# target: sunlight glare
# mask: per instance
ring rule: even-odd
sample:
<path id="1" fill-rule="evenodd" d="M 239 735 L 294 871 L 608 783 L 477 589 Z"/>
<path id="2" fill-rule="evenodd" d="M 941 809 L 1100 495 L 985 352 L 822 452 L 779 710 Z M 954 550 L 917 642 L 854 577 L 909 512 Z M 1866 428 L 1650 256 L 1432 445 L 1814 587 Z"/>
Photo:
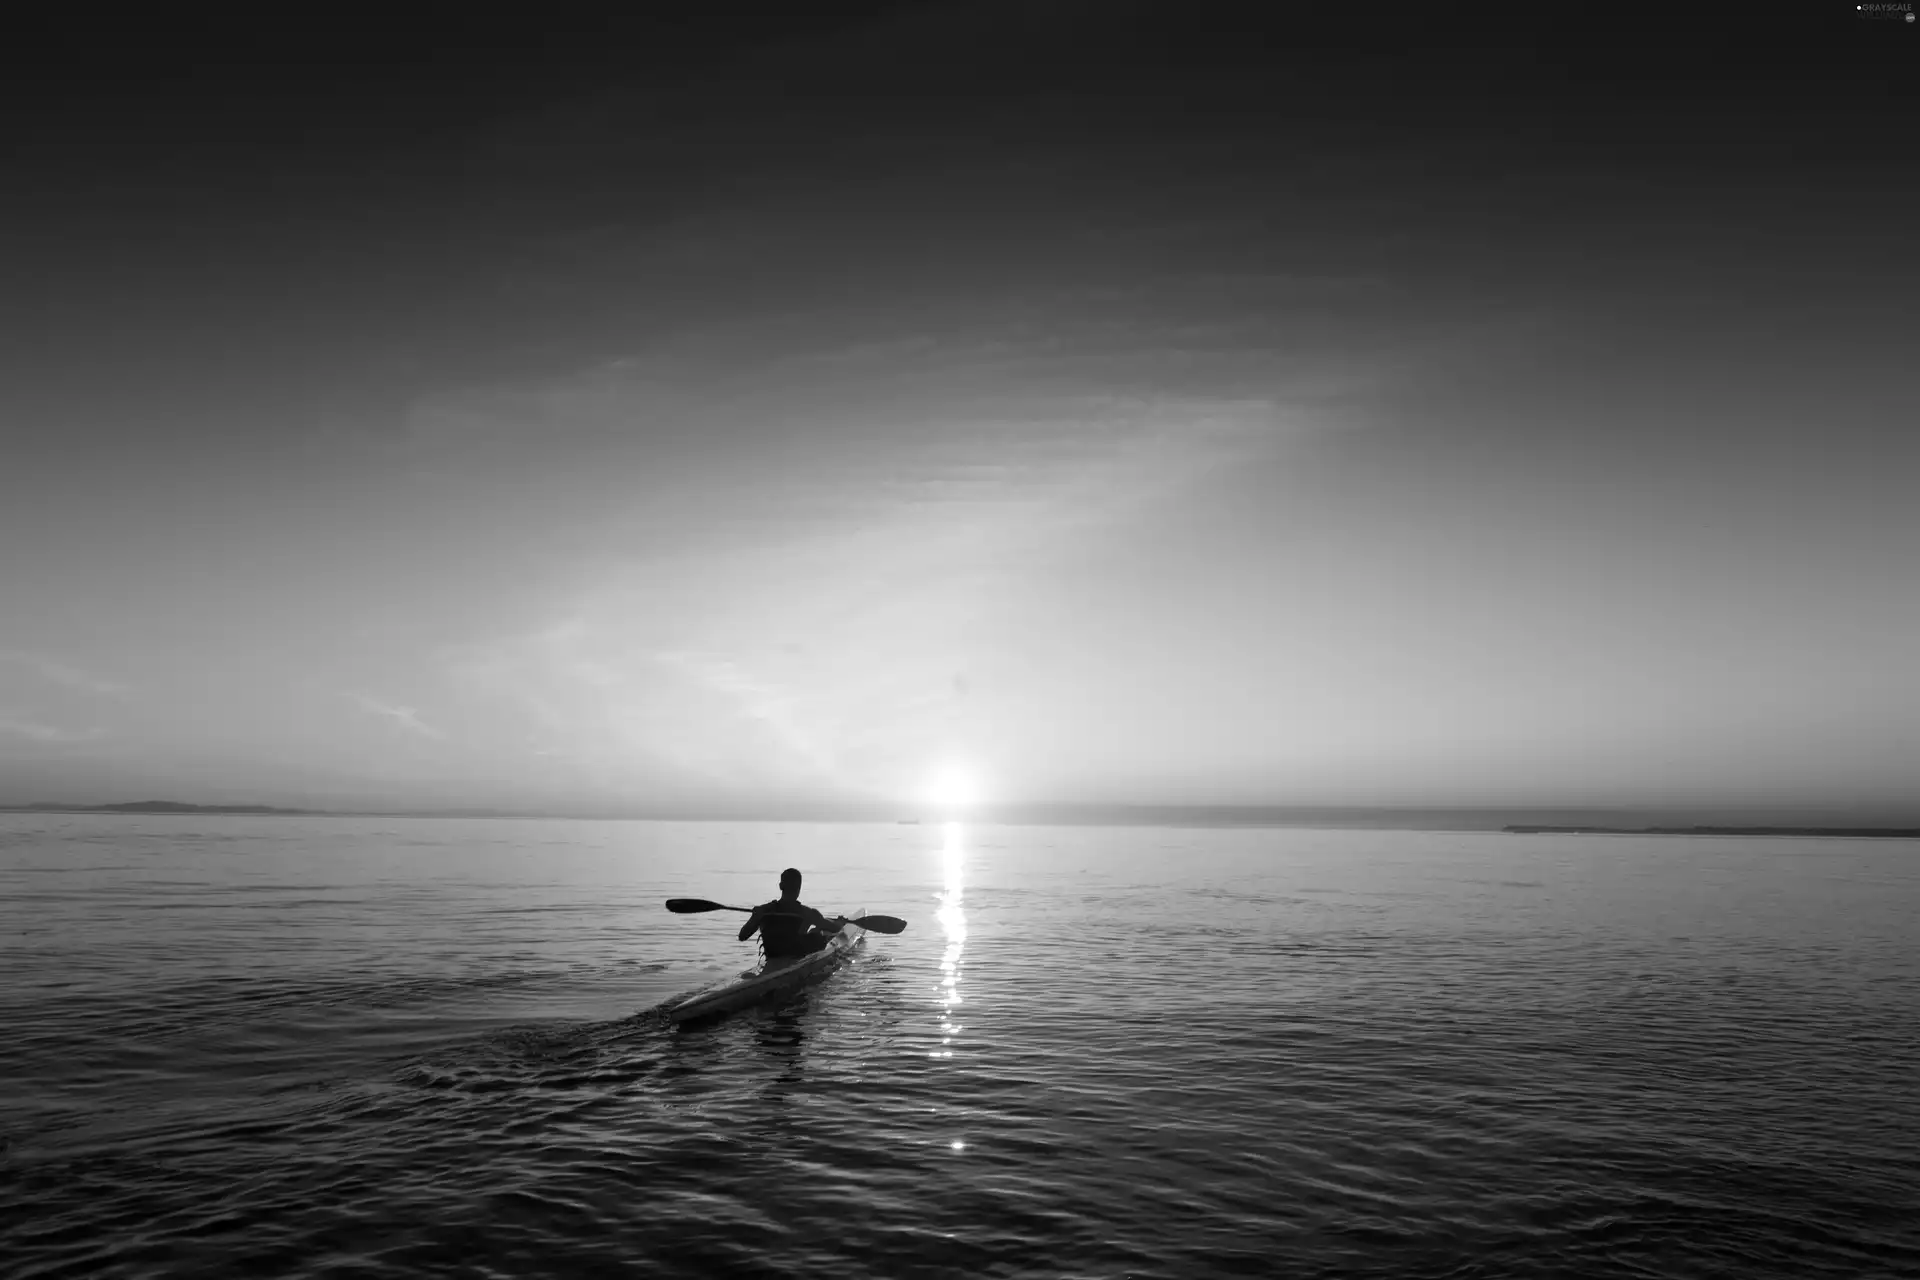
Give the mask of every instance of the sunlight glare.
<path id="1" fill-rule="evenodd" d="M 935 773 L 927 789 L 928 799 L 937 806 L 948 809 L 963 808 L 974 804 L 978 797 L 978 788 L 972 771 L 961 764 L 946 764 Z"/>

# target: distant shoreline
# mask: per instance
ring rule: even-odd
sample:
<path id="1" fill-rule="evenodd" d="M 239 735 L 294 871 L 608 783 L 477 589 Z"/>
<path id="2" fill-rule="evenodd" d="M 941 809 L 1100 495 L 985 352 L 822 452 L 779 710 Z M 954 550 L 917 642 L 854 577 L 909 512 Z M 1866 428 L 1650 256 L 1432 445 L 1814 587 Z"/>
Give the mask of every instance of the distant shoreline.
<path id="1" fill-rule="evenodd" d="M 65 813 L 181 814 L 186 815 L 207 814 L 329 816 L 326 811 L 287 808 L 259 805 L 199 805 L 166 801 L 141 801 L 106 805 L 73 805 L 52 803 L 0 806 L 0 812 Z"/>
<path id="2" fill-rule="evenodd" d="M 1461 810 L 1265 810 L 1236 807 L 1205 808 L 1138 806 L 1102 811 L 1063 806 L 1056 808 L 985 811 L 952 820 L 984 826 L 1104 826 L 1123 827 L 1363 830 L 1704 837 L 1791 837 L 1920 839 L 1920 826 L 1860 826 L 1765 824 L 1653 824 L 1636 826 L 1572 822 L 1512 823 L 1513 811 Z M 313 809 L 252 804 L 211 805 L 159 800 L 105 804 L 34 803 L 0 806 L 0 814 L 93 814 L 141 816 L 234 816 L 435 819 L 797 823 L 935 825 L 950 819 L 867 812 L 657 813 L 566 813 L 465 809 L 427 810 L 363 809 Z M 1645 820 L 1637 813 L 1628 820 Z"/>
<path id="3" fill-rule="evenodd" d="M 1881 838 L 1920 839 L 1920 828 L 1879 828 L 1697 825 L 1684 827 L 1654 827 L 1630 828 L 1595 826 L 1566 826 L 1521 824 L 1504 826 L 1501 833 L 1524 834 L 1669 835 L 1674 836 L 1771 836 Z"/>

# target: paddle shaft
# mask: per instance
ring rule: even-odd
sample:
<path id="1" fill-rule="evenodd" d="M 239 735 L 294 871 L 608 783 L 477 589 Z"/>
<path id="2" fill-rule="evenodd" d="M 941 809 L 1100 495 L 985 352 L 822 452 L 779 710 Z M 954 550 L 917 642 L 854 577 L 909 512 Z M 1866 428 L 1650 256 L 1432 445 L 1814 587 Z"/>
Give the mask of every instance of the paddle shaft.
<path id="1" fill-rule="evenodd" d="M 667 910 L 677 913 L 701 913 L 719 910 L 752 913 L 760 909 L 734 906 L 700 899 L 671 899 L 666 902 Z M 864 916 L 847 921 L 856 926 L 873 932 L 896 933 L 904 931 L 907 922 L 893 917 L 883 916 Z"/>
<path id="2" fill-rule="evenodd" d="M 738 907 L 700 899 L 671 899 L 666 902 L 667 910 L 678 913 L 700 913 L 721 910 L 749 913 L 762 910 L 758 908 Z M 783 912 L 769 912 L 769 914 L 799 914 Z"/>

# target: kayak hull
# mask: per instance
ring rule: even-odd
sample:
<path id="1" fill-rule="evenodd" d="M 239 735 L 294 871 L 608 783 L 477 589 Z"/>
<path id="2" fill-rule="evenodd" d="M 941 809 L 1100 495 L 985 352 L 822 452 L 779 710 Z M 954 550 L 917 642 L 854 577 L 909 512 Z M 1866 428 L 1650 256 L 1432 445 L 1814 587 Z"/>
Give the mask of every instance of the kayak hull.
<path id="1" fill-rule="evenodd" d="M 669 1008 L 668 1017 L 676 1024 L 720 1015 L 793 992 L 825 976 L 850 958 L 863 945 L 866 931 L 848 923 L 832 938 L 824 950 L 809 955 L 771 963 L 742 972 L 737 977 L 697 993 Z"/>

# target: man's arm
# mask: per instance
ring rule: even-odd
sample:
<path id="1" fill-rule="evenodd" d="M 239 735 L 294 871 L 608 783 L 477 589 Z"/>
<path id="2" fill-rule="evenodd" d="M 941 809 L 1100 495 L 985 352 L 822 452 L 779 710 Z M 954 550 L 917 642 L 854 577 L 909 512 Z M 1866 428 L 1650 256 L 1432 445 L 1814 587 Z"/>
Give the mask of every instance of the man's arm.
<path id="1" fill-rule="evenodd" d="M 743 942 L 749 939 L 759 930 L 761 923 L 761 908 L 755 907 L 747 921 L 741 928 L 738 935 L 738 939 Z"/>

